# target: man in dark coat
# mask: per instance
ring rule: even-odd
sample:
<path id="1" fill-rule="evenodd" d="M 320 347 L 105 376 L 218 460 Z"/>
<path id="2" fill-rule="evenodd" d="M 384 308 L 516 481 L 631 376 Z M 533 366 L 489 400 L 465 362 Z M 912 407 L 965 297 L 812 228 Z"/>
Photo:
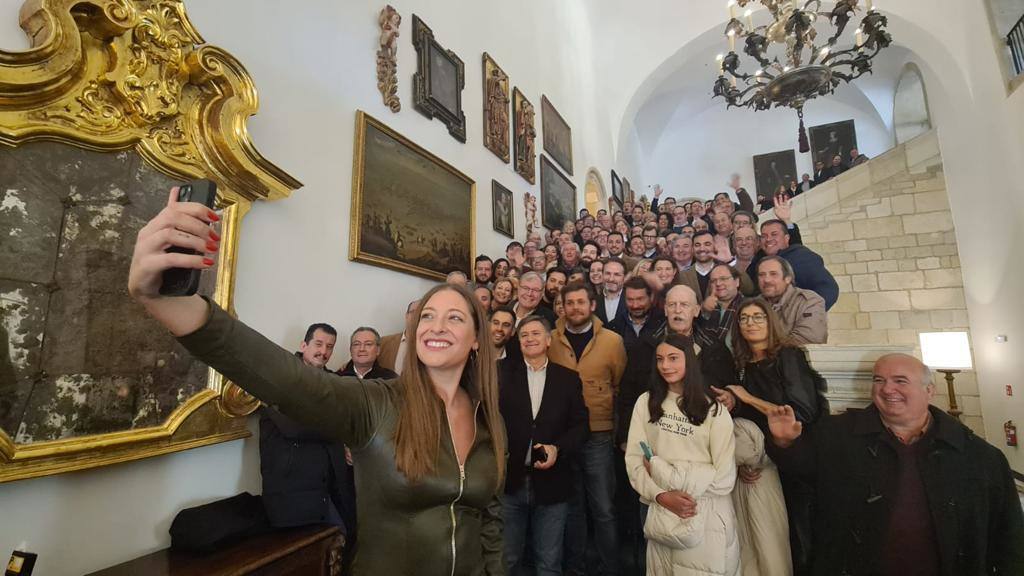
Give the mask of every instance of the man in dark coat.
<path id="1" fill-rule="evenodd" d="M 822 257 L 804 245 L 791 243 L 790 230 L 782 220 L 768 220 L 761 224 L 762 245 L 766 256 L 778 256 L 789 262 L 793 269 L 795 277 L 794 285 L 799 288 L 810 290 L 821 296 L 825 301 L 826 310 L 830 309 L 838 300 L 839 288 L 835 279 L 825 266 Z"/>
<path id="2" fill-rule="evenodd" d="M 342 526 L 344 530 L 351 528 L 344 520 L 354 518 L 355 510 L 351 502 L 346 502 L 345 495 L 348 491 L 344 447 L 328 439 L 313 429 L 297 423 L 279 412 L 274 407 L 266 406 L 260 409 L 260 448 L 263 500 L 271 525 L 277 527 L 289 527 L 321 523 Z M 313 324 L 308 329 L 297 355 L 308 365 L 325 370 L 337 340 L 337 331 L 328 324 Z"/>
<path id="3" fill-rule="evenodd" d="M 571 462 L 575 452 L 583 446 L 589 434 L 589 415 L 583 396 L 581 380 L 576 372 L 548 360 L 547 352 L 551 342 L 551 326 L 545 317 L 533 315 L 523 319 L 518 328 L 517 339 L 523 355 L 518 359 L 504 359 L 499 364 L 499 402 L 508 437 L 508 466 L 503 503 L 506 563 L 510 573 L 515 573 L 523 558 L 527 533 L 533 533 L 530 548 L 538 573 L 560 573 L 562 568 L 562 539 L 568 515 L 568 500 L 573 487 Z"/>
<path id="4" fill-rule="evenodd" d="M 804 434 L 789 405 L 769 409 L 770 440 L 765 444 L 769 455 L 784 473 L 797 474 L 814 483 L 818 505 L 814 512 L 815 555 L 811 572 L 815 576 L 842 574 L 896 576 L 929 575 L 943 576 L 1024 574 L 1024 517 L 1006 457 L 952 417 L 929 404 L 935 392 L 930 371 L 915 357 L 892 353 L 879 359 L 874 365 L 871 407 L 821 419 L 814 429 Z"/>

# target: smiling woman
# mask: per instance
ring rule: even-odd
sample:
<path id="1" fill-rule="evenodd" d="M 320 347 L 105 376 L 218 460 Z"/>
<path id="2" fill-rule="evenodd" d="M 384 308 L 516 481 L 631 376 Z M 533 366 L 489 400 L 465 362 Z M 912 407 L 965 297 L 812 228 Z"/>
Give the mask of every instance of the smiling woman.
<path id="1" fill-rule="evenodd" d="M 416 354 L 407 354 L 400 380 L 364 380 L 343 377 L 311 367 L 199 296 L 168 298 L 158 294 L 163 271 L 170 267 L 209 268 L 214 260 L 202 254 L 194 256 L 164 252 L 170 246 L 216 252 L 217 246 L 207 246 L 212 216 L 201 204 L 176 202 L 173 191 L 166 208 L 143 228 L 136 244 L 129 279 L 129 292 L 193 354 L 265 402 L 351 448 L 359 494 L 360 548 L 354 563 L 355 574 L 503 574 L 499 490 L 504 480 L 505 431 L 499 414 L 494 347 L 480 344 L 479 335 L 486 335 L 486 315 L 477 300 L 464 288 L 440 284 L 424 295 L 407 330 L 407 339 L 415 341 Z M 402 554 L 394 554 L 393 542 L 404 542 Z"/>

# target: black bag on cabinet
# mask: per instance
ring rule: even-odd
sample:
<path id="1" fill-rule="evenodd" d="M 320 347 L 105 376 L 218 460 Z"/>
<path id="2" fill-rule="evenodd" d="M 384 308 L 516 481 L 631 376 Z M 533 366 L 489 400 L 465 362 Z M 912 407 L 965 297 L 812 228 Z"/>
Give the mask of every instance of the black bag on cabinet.
<path id="1" fill-rule="evenodd" d="M 169 530 L 172 550 L 207 553 L 223 549 L 244 539 L 272 531 L 260 497 L 245 492 L 229 498 L 182 510 L 176 515 Z"/>

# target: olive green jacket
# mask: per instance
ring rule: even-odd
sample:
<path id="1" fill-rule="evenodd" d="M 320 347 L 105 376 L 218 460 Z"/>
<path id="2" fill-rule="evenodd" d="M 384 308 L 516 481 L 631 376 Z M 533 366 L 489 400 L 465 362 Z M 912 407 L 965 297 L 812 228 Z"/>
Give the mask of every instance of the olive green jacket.
<path id="1" fill-rule="evenodd" d="M 463 471 L 459 468 L 449 428 L 445 426 L 435 474 L 412 486 L 396 467 L 394 439 L 402 396 L 397 380 L 361 380 L 315 369 L 212 304 L 206 325 L 178 340 L 195 356 L 249 392 L 289 416 L 349 446 L 353 452 L 357 499 L 359 547 L 353 568 L 356 575 L 476 576 L 504 574 L 501 506 L 499 502 L 495 460 L 488 426 L 476 399 L 476 434 Z M 469 396 L 480 398 L 472 389 Z"/>

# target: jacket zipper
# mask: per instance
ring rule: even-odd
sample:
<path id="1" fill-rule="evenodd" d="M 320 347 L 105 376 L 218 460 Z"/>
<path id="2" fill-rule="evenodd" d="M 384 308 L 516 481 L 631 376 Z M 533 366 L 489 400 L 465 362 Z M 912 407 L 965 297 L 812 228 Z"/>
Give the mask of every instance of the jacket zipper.
<path id="1" fill-rule="evenodd" d="M 452 559 L 451 576 L 455 576 L 456 564 L 456 537 L 457 521 L 454 508 L 461 498 L 463 494 L 466 476 L 464 464 L 460 463 L 455 445 L 454 432 L 445 406 L 445 411 L 446 421 L 448 425 L 454 457 L 459 469 L 459 490 L 457 496 L 450 504 L 450 516 L 452 525 L 450 542 L 451 546 Z M 467 461 L 476 437 L 476 418 L 479 406 L 479 402 L 474 406 L 473 423 L 474 427 L 473 440 L 471 443 L 470 449 L 467 453 Z"/>

